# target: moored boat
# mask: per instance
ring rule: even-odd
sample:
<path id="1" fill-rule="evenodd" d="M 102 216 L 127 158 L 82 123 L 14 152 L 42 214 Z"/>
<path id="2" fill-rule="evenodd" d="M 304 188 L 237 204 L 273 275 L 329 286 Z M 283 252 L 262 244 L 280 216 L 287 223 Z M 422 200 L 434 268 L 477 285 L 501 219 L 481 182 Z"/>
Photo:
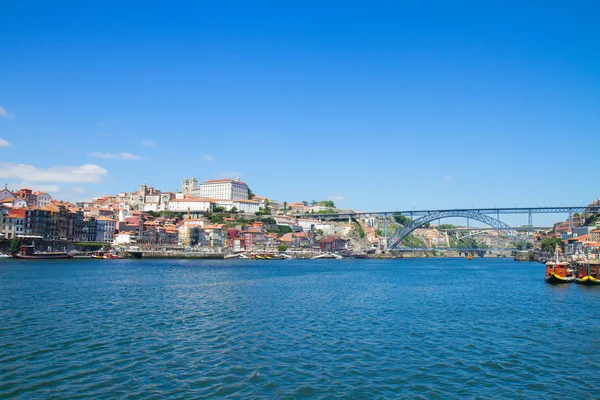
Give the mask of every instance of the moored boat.
<path id="1" fill-rule="evenodd" d="M 593 286 L 600 286 L 599 263 L 593 263 L 593 264 L 588 261 L 579 261 L 577 267 L 577 276 L 575 279 L 575 283 L 582 285 Z"/>
<path id="2" fill-rule="evenodd" d="M 548 283 L 554 284 L 571 283 L 575 281 L 575 277 L 569 263 L 568 262 L 550 261 L 546 263 L 546 276 L 545 281 Z"/>
<path id="3" fill-rule="evenodd" d="M 552 284 L 560 284 L 571 283 L 575 281 L 575 276 L 571 267 L 569 263 L 564 261 L 559 261 L 560 248 L 557 245 L 555 252 L 555 261 L 548 261 L 546 264 L 546 273 L 545 282 Z"/>
<path id="4" fill-rule="evenodd" d="M 26 245 L 20 247 L 17 253 L 12 254 L 13 257 L 20 259 L 32 259 L 36 260 L 49 259 L 68 259 L 73 258 L 74 254 L 65 252 L 36 252 L 34 246 L 24 246 Z"/>

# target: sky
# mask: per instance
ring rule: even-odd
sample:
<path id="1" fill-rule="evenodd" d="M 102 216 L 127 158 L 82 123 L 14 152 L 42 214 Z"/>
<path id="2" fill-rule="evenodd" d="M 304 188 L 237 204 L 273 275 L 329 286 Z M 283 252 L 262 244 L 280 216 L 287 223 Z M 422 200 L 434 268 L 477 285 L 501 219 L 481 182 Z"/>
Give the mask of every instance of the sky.
<path id="1" fill-rule="evenodd" d="M 285 202 L 333 199 L 338 206 L 370 211 L 445 208 L 583 205 L 600 197 L 597 162 L 600 146 L 600 6 L 597 1 L 429 1 L 415 2 L 291 1 L 89 2 L 59 1 L 3 2 L 0 9 L 0 182 L 15 190 L 23 186 L 52 193 L 53 197 L 72 201 L 137 189 L 143 182 L 162 190 L 180 191 L 182 178 L 196 176 L 199 180 L 240 177 L 255 193 Z"/>

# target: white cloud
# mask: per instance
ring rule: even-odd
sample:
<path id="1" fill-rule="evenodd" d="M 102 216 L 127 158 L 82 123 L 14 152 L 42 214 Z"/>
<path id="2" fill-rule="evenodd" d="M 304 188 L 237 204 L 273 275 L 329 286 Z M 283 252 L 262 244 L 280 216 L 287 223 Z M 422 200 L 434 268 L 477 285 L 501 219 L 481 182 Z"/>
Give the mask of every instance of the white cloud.
<path id="1" fill-rule="evenodd" d="M 344 196 L 341 196 L 337 195 L 335 196 L 330 196 L 329 195 L 328 200 L 336 201 L 340 201 L 344 200 Z"/>
<path id="2" fill-rule="evenodd" d="M 207 161 L 209 162 L 213 162 L 214 160 L 214 158 L 212 156 L 208 155 L 204 155 L 202 158 Z"/>
<path id="3" fill-rule="evenodd" d="M 128 152 L 114 153 L 110 153 L 95 152 L 88 154 L 91 156 L 96 158 L 107 159 L 113 159 L 134 160 L 140 160 L 143 158 L 142 157 Z"/>
<path id="4" fill-rule="evenodd" d="M 145 147 L 155 147 L 158 145 L 153 141 L 149 140 L 145 140 L 141 142 L 141 145 Z"/>
<path id="5" fill-rule="evenodd" d="M 108 171 L 100 166 L 93 164 L 86 164 L 79 166 L 57 166 L 44 169 L 40 169 L 32 165 L 9 163 L 0 163 L 0 178 L 15 179 L 20 179 L 33 182 L 55 182 L 78 183 L 86 182 L 87 183 L 97 183 L 101 181 L 103 176 L 108 175 Z"/>
<path id="6" fill-rule="evenodd" d="M 118 154 L 120 158 L 127 160 L 139 160 L 143 157 L 127 152 L 122 152 Z"/>
<path id="7" fill-rule="evenodd" d="M 5 148 L 13 146 L 6 140 L 1 138 L 0 138 L 0 148 Z"/>
<path id="8" fill-rule="evenodd" d="M 0 106 L 0 118 L 6 118 L 10 119 L 14 117 L 14 114 L 11 113 L 3 107 Z"/>

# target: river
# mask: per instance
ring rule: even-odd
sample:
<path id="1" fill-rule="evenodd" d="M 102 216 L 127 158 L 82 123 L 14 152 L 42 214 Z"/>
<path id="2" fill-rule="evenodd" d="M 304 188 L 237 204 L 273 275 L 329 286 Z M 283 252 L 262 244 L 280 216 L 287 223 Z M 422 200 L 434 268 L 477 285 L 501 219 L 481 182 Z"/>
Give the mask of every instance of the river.
<path id="1" fill-rule="evenodd" d="M 544 267 L 541 263 L 519 263 L 505 259 L 401 259 L 395 260 L 244 261 L 240 260 L 118 260 L 0 261 L 0 398 L 120 398 L 190 398 L 207 396 L 241 398 L 474 398 L 593 398 L 600 374 L 600 288 L 548 285 L 543 281 Z"/>

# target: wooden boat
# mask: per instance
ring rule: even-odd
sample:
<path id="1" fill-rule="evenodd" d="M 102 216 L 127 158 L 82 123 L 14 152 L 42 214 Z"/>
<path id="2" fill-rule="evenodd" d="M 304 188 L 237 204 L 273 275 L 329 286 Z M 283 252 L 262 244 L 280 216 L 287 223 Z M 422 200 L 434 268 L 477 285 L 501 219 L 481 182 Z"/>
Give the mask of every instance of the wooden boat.
<path id="1" fill-rule="evenodd" d="M 565 262 L 558 262 L 550 261 L 546 263 L 546 273 L 545 282 L 552 284 L 556 284 L 571 283 L 575 281 L 575 277 L 569 263 Z"/>
<path id="2" fill-rule="evenodd" d="M 31 259 L 35 260 L 54 259 L 69 259 L 73 258 L 74 254 L 73 253 L 59 252 L 36 252 L 34 246 L 21 246 L 17 253 L 12 254 L 13 257 L 20 259 Z"/>
<path id="3" fill-rule="evenodd" d="M 600 286 L 599 264 L 596 263 L 592 264 L 588 261 L 579 261 L 577 268 L 577 276 L 575 279 L 575 283 L 582 285 L 593 286 Z"/>

